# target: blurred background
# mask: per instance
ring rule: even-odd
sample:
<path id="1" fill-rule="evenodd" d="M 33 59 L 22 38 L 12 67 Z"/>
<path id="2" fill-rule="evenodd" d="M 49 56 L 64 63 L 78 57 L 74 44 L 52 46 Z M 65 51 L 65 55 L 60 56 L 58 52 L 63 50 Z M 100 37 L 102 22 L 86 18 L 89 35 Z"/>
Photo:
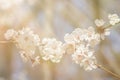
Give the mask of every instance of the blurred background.
<path id="1" fill-rule="evenodd" d="M 69 33 L 73 31 L 76 27 L 85 27 L 94 26 L 94 20 L 97 18 L 102 18 L 106 20 L 106 22 L 108 22 L 107 15 L 110 13 L 115 13 L 119 15 L 120 17 L 120 0 L 0 0 L 0 41 L 4 41 L 4 34 L 7 29 L 12 28 L 18 30 L 16 29 L 20 29 L 23 27 L 31 27 L 35 32 L 35 33 L 39 34 L 41 38 L 46 37 L 55 37 L 59 40 L 63 41 L 63 36 L 64 38 L 65 33 Z M 28 63 L 24 63 L 18 53 L 18 50 L 13 43 L 0 43 L 0 80 L 115 80 L 115 78 L 107 73 L 99 69 L 94 70 L 89 72 L 85 71 L 77 65 L 72 62 L 71 58 L 72 57 L 68 55 L 64 57 L 60 63 L 56 64 L 48 62 L 41 63 L 41 64 L 35 67 L 33 67 Z M 111 31 L 111 35 L 107 37 L 106 38 L 106 39 L 99 44 L 95 54 L 99 63 L 102 65 L 115 73 L 120 74 L 120 25 L 116 25 Z"/>

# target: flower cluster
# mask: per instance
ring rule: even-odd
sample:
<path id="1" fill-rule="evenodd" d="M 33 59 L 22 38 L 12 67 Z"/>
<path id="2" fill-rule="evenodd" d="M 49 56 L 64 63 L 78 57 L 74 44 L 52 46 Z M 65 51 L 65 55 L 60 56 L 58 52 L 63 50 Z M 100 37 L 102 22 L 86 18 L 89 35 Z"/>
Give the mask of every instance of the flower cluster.
<path id="1" fill-rule="evenodd" d="M 110 28 L 112 27 L 109 26 L 113 25 L 114 25 L 120 22 L 120 19 L 118 15 L 116 14 L 109 14 L 108 17 L 110 25 L 107 27 L 104 27 L 105 21 L 102 19 L 97 19 L 96 18 L 95 23 L 97 27 L 97 31 L 100 35 L 101 39 L 104 40 L 105 36 L 111 35 L 110 34 Z"/>
<path id="2" fill-rule="evenodd" d="M 96 26 L 99 27 L 103 26 L 105 24 L 104 20 L 100 19 L 96 19 L 95 22 Z"/>
<path id="3" fill-rule="evenodd" d="M 109 28 L 105 28 L 103 27 L 105 22 L 103 22 L 105 21 L 101 19 L 97 19 L 96 18 L 95 23 L 97 27 L 97 31 L 100 35 L 100 37 L 103 41 L 105 37 L 106 36 L 110 35 L 110 29 Z"/>
<path id="4" fill-rule="evenodd" d="M 81 67 L 84 67 L 85 70 L 93 70 L 91 69 L 96 68 L 96 63 L 95 65 L 96 61 L 94 54 L 93 56 L 94 51 L 93 51 L 96 44 L 97 46 L 98 42 L 99 44 L 100 38 L 99 34 L 96 33 L 93 27 L 89 27 L 88 29 L 84 29 L 78 28 L 74 30 L 71 34 L 66 34 L 64 38 L 66 43 L 66 45 L 73 45 L 74 51 L 72 55 L 72 58 L 75 63 L 80 64 Z"/>
<path id="5" fill-rule="evenodd" d="M 7 30 L 7 31 L 4 35 L 6 40 L 9 40 L 14 39 L 17 34 L 17 33 L 14 29 L 11 29 Z"/>
<path id="6" fill-rule="evenodd" d="M 39 35 L 35 34 L 30 28 L 24 28 L 18 31 L 13 30 L 15 29 L 8 29 L 4 35 L 6 40 L 12 40 L 14 41 L 16 45 L 20 50 L 19 52 L 24 61 L 27 62 L 29 59 L 33 64 L 34 65 L 40 62 L 40 56 L 41 56 L 43 60 L 48 61 L 46 60 L 50 60 L 55 63 L 61 62 L 60 61 L 62 58 L 65 52 L 64 48 L 63 47 L 63 43 L 61 41 L 57 41 L 55 38 L 49 39 L 51 38 L 45 38 L 42 40 L 40 40 Z M 37 48 L 39 48 L 40 53 L 39 57 L 35 52 Z"/>
<path id="7" fill-rule="evenodd" d="M 94 51 L 90 50 L 89 48 L 84 46 L 85 45 L 80 45 L 76 50 L 74 54 L 72 55 L 73 61 L 75 61 L 76 64 L 81 64 L 79 65 L 85 69 L 85 70 L 89 70 L 96 69 L 97 68 L 96 63 L 97 63 L 96 58 L 94 55 Z"/>
<path id="8" fill-rule="evenodd" d="M 41 43 L 43 45 L 41 46 L 40 47 L 40 51 L 42 51 L 41 54 L 43 59 L 46 60 L 50 60 L 55 63 L 61 62 L 60 61 L 63 56 L 65 52 L 65 51 L 63 47 L 63 43 L 60 41 L 58 41 L 54 38 L 49 39 L 51 38 L 44 38 Z"/>
<path id="9" fill-rule="evenodd" d="M 96 18 L 95 23 L 97 27 L 96 29 L 93 27 L 83 28 L 79 28 L 75 29 L 72 33 L 69 33 L 65 34 L 64 39 L 65 43 L 61 43 L 63 42 L 57 40 L 54 38 L 44 38 L 41 40 L 39 36 L 40 35 L 35 34 L 30 28 L 24 28 L 20 30 L 16 31 L 17 30 L 11 29 L 7 30 L 5 34 L 4 35 L 6 40 L 12 40 L 20 50 L 20 54 L 24 61 L 26 62 L 30 60 L 32 62 L 33 66 L 40 63 L 40 59 L 42 59 L 46 61 L 50 60 L 51 62 L 55 63 L 59 63 L 64 55 L 66 53 L 71 54 L 72 58 L 73 61 L 77 64 L 78 64 L 86 70 L 90 70 L 95 69 L 97 68 L 96 63 L 97 65 L 97 61 L 95 55 L 94 56 L 95 51 L 95 49 L 94 51 L 96 45 L 99 44 L 99 43 L 101 39 L 104 40 L 105 36 L 110 34 L 110 28 L 111 26 L 116 24 L 120 22 L 120 19 L 117 14 L 112 14 L 108 15 L 110 26 L 104 27 L 105 21 L 101 19 L 97 19 Z M 39 54 L 36 54 L 36 49 L 39 49 Z"/>
<path id="10" fill-rule="evenodd" d="M 112 25 L 114 25 L 120 22 L 120 19 L 118 15 L 116 14 L 109 14 L 108 17 L 110 21 L 108 22 Z"/>
<path id="11" fill-rule="evenodd" d="M 33 33 L 33 31 L 29 28 L 24 28 L 18 31 L 16 31 L 12 29 L 7 30 L 7 32 L 5 34 L 5 38 L 8 40 L 13 40 L 16 44 L 16 45 L 20 50 L 20 52 L 19 52 L 21 56 L 25 62 L 29 60 L 33 61 L 34 60 L 36 47 L 40 45 L 40 39 L 38 35 Z"/>

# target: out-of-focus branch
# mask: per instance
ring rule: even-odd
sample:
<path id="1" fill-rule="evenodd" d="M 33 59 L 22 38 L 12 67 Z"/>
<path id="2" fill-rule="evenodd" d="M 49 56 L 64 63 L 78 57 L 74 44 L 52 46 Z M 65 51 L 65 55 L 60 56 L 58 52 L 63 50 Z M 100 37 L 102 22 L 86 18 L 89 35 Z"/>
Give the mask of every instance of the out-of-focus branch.
<path id="1" fill-rule="evenodd" d="M 43 1 L 41 0 L 41 2 L 38 1 L 38 4 L 37 2 L 33 9 L 31 9 L 31 11 L 23 18 L 25 19 L 21 19 L 23 20 L 19 23 L 21 24 L 18 24 L 19 28 L 26 27 L 26 25 L 28 25 L 30 21 L 34 20 L 34 18 L 35 20 L 38 15 L 40 11 L 41 10 L 42 10 L 44 6 L 43 5 Z"/>
<path id="2" fill-rule="evenodd" d="M 66 4 L 65 8 L 63 8 L 60 12 L 60 13 L 63 17 L 63 18 L 69 22 L 72 26 L 76 27 L 80 27 L 80 23 L 82 23 L 86 18 L 87 20 L 87 16 L 81 13 L 79 9 L 78 9 L 69 1 L 67 2 L 66 0 L 65 4 Z"/>
<path id="3" fill-rule="evenodd" d="M 44 27 L 45 31 L 47 31 L 47 35 L 49 36 L 53 36 L 54 35 L 53 31 L 53 27 L 54 15 L 54 7 L 55 1 L 53 0 L 44 0 L 44 12 L 45 16 Z"/>
<path id="4" fill-rule="evenodd" d="M 42 64 L 43 68 L 44 80 L 52 80 L 52 77 L 51 74 L 52 76 L 50 68 L 50 64 L 44 63 Z"/>
<path id="5" fill-rule="evenodd" d="M 93 8 L 94 12 L 94 17 L 95 19 L 99 19 L 101 16 L 101 10 L 100 9 L 101 5 L 100 0 L 93 0 L 92 3 Z"/>
<path id="6" fill-rule="evenodd" d="M 105 53 L 104 55 L 106 58 L 111 68 L 118 74 L 120 74 L 119 66 L 117 65 L 119 65 L 119 61 L 117 61 L 118 59 L 116 53 L 113 49 L 113 47 L 111 43 L 107 38 L 104 42 L 104 45 L 110 46 L 108 47 L 110 51 L 110 55 L 109 53 L 106 57 Z M 112 57 L 107 57 L 107 56 L 111 56 Z"/>

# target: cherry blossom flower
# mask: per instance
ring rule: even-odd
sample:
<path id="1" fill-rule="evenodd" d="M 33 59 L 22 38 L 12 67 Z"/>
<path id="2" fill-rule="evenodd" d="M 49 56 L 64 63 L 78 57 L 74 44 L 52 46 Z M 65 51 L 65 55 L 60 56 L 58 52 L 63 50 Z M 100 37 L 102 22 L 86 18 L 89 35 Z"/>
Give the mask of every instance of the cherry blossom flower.
<path id="1" fill-rule="evenodd" d="M 104 20 L 100 19 L 96 19 L 95 22 L 95 23 L 97 27 L 97 31 L 99 34 L 101 39 L 104 40 L 106 38 L 104 37 L 110 35 L 110 29 L 108 28 L 104 28 L 104 22 L 105 24 Z"/>
<path id="2" fill-rule="evenodd" d="M 96 64 L 97 62 L 95 56 L 93 55 L 94 51 L 90 50 L 89 48 L 84 46 L 85 45 L 80 45 L 77 49 L 73 55 L 72 53 L 72 58 L 75 63 L 78 64 L 86 70 L 90 70 L 95 69 L 97 68 Z"/>
<path id="3" fill-rule="evenodd" d="M 64 39 L 66 43 L 66 44 L 70 45 L 69 44 L 75 45 L 73 46 L 76 47 L 80 45 L 81 44 L 83 44 L 89 46 L 90 45 L 91 47 L 94 46 L 93 47 L 97 44 L 99 43 L 100 39 L 99 38 L 99 34 L 96 33 L 93 27 L 89 27 L 88 29 L 82 29 L 78 28 L 74 30 L 71 34 L 66 34 L 64 37 Z M 91 45 L 89 44 L 91 44 L 93 45 Z"/>
<path id="4" fill-rule="evenodd" d="M 17 32 L 13 29 L 8 29 L 4 35 L 6 40 L 9 40 L 15 38 L 15 37 L 17 34 Z"/>
<path id="5" fill-rule="evenodd" d="M 63 45 L 61 41 L 58 41 L 54 38 L 49 39 L 51 38 L 45 38 L 43 39 L 41 45 L 42 43 L 42 49 L 40 47 L 40 51 L 41 49 L 42 51 L 41 56 L 42 54 L 42 59 L 47 60 L 45 61 L 50 60 L 55 63 L 61 62 L 60 61 L 62 58 L 65 52 L 63 48 Z"/>
<path id="6" fill-rule="evenodd" d="M 88 29 L 84 29 L 78 28 L 74 30 L 71 34 L 66 34 L 64 38 L 67 46 L 68 43 L 68 45 L 73 44 L 74 48 L 74 51 L 72 55 L 72 60 L 77 64 L 78 64 L 86 70 L 90 70 L 95 69 L 97 68 L 95 64 L 97 62 L 95 56 L 93 55 L 95 46 L 100 42 L 100 35 L 96 33 L 93 27 L 89 27 Z"/>
<path id="7" fill-rule="evenodd" d="M 30 28 L 23 28 L 23 29 L 16 31 L 12 29 L 7 30 L 7 31 L 4 35 L 6 40 L 10 40 L 11 39 L 15 42 L 16 46 L 21 50 L 19 52 L 23 60 L 26 62 L 30 60 L 32 60 L 30 61 L 34 60 L 35 55 L 35 51 L 36 49 L 40 44 L 40 39 L 38 35 L 33 32 Z"/>
<path id="8" fill-rule="evenodd" d="M 92 70 L 97 68 L 96 63 L 97 65 L 97 62 L 96 58 L 94 54 L 95 52 L 95 48 L 98 43 L 99 45 L 99 43 L 101 39 L 104 40 L 105 36 L 111 35 L 110 34 L 110 28 L 111 26 L 116 24 L 120 22 L 120 19 L 117 14 L 110 14 L 108 17 L 110 21 L 110 27 L 103 27 L 105 22 L 101 19 L 96 19 L 95 21 L 96 27 L 97 25 L 96 30 L 92 27 L 84 28 L 76 28 L 73 32 L 65 34 L 64 39 L 65 43 L 64 44 L 60 41 L 59 41 L 54 38 L 44 38 L 41 40 L 40 41 L 39 35 L 35 34 L 30 28 L 24 28 L 20 30 L 16 31 L 13 29 L 8 29 L 4 35 L 5 39 L 8 40 L 12 40 L 14 41 L 16 45 L 20 50 L 19 52 L 22 59 L 26 62 L 30 61 L 32 62 L 32 66 L 34 66 L 38 64 L 40 64 L 40 59 L 42 59 L 46 61 L 50 60 L 51 62 L 55 63 L 59 63 L 64 55 L 66 53 L 71 54 L 73 62 L 80 65 L 80 67 L 81 67 L 88 71 L 88 70 Z M 39 49 L 40 54 L 36 54 L 35 52 L 38 47 Z"/>
<path id="9" fill-rule="evenodd" d="M 120 19 L 118 15 L 116 14 L 109 14 L 108 16 L 109 22 L 111 25 L 115 25 L 115 24 L 120 22 Z"/>
<path id="10" fill-rule="evenodd" d="M 40 39 L 37 34 L 34 34 L 32 30 L 29 28 L 23 28 L 23 29 L 18 31 L 18 37 L 17 35 L 15 40 L 17 47 L 24 51 L 30 55 L 32 56 L 35 52 L 36 48 L 39 44 L 40 43 Z"/>
<path id="11" fill-rule="evenodd" d="M 96 26 L 99 27 L 103 26 L 105 24 L 104 20 L 100 19 L 96 19 L 95 22 Z"/>

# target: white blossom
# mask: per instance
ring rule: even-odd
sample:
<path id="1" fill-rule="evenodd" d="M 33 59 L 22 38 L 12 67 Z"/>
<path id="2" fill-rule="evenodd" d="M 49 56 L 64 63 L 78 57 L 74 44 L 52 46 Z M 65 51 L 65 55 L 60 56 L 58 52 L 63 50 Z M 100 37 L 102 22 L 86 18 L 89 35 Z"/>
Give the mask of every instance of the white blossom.
<path id="1" fill-rule="evenodd" d="M 115 25 L 115 24 L 120 22 L 120 19 L 118 15 L 116 14 L 109 14 L 108 16 L 109 22 L 111 25 Z"/>
<path id="2" fill-rule="evenodd" d="M 29 56 L 30 57 L 32 57 L 35 53 L 36 47 L 39 46 L 40 40 L 40 39 L 38 35 L 33 33 L 33 31 L 29 28 L 23 28 L 23 29 L 18 31 L 18 34 L 15 39 L 14 39 L 18 48 L 25 52 L 25 54 Z"/>
<path id="3" fill-rule="evenodd" d="M 23 29 L 16 31 L 12 29 L 7 30 L 7 31 L 4 35 L 6 40 L 10 40 L 10 39 L 14 41 L 17 46 L 20 50 L 19 52 L 20 54 L 22 59 L 26 62 L 30 60 L 32 63 L 33 61 L 35 56 L 36 56 L 35 53 L 36 48 L 40 45 L 40 39 L 38 35 L 34 33 L 33 32 L 30 28 L 23 28 Z M 36 59 L 35 57 L 35 62 L 36 60 Z"/>
<path id="4" fill-rule="evenodd" d="M 86 70 L 92 70 L 97 68 L 96 63 L 97 65 L 97 61 L 96 58 L 94 54 L 95 53 L 95 49 L 94 51 L 96 45 L 99 44 L 100 40 L 100 37 L 103 41 L 105 37 L 106 36 L 110 35 L 110 27 L 103 27 L 105 23 L 102 19 L 96 19 L 95 21 L 97 33 L 93 27 L 90 27 L 86 29 L 84 28 L 77 28 L 71 33 L 69 33 L 65 34 L 64 39 L 65 43 L 64 44 L 60 41 L 59 41 L 54 38 L 44 38 L 41 40 L 40 41 L 39 35 L 35 34 L 30 28 L 24 28 L 20 30 L 16 31 L 13 29 L 8 29 L 4 35 L 4 36 L 6 40 L 13 40 L 17 46 L 20 50 L 20 52 L 19 52 L 21 57 L 25 62 L 30 61 L 32 62 L 32 66 L 34 66 L 38 64 L 40 64 L 40 56 L 43 60 L 47 61 L 50 60 L 51 62 L 58 63 L 60 62 L 65 53 L 69 53 L 72 55 L 72 59 L 75 63 L 80 65 L 80 66 Z M 114 25 L 120 22 L 120 19 L 117 14 L 109 14 L 108 17 L 110 21 L 108 22 L 112 25 Z M 40 54 L 36 54 L 35 52 L 38 47 L 39 49 Z"/>
<path id="5" fill-rule="evenodd" d="M 43 59 L 47 61 L 48 60 L 50 60 L 55 63 L 61 62 L 60 61 L 63 56 L 65 52 L 63 48 L 63 45 L 61 41 L 58 41 L 54 38 L 49 39 L 51 38 L 45 38 L 43 39 L 41 45 L 42 43 L 42 53 L 41 54 Z M 40 50 L 41 50 L 41 49 L 40 48 Z"/>
<path id="6" fill-rule="evenodd" d="M 13 39 L 17 34 L 17 32 L 13 29 L 8 29 L 4 35 L 5 39 L 8 40 Z"/>
<path id="7" fill-rule="evenodd" d="M 95 64 L 96 63 L 96 59 L 94 55 L 93 56 L 94 51 L 93 51 L 95 47 L 100 41 L 100 35 L 96 33 L 93 27 L 89 27 L 88 29 L 84 29 L 78 28 L 76 29 L 70 34 L 65 35 L 64 39 L 65 39 L 66 44 L 70 45 L 71 43 L 74 47 L 74 51 L 72 55 L 72 59 L 76 64 L 80 64 L 80 66 L 84 68 L 86 70 L 91 70 L 97 68 Z"/>
<path id="8" fill-rule="evenodd" d="M 90 45 L 94 47 L 95 45 L 99 43 L 100 39 L 99 38 L 99 34 L 96 33 L 93 27 L 89 27 L 88 29 L 82 29 L 78 28 L 74 30 L 71 34 L 66 34 L 64 38 L 64 39 L 67 44 L 71 44 L 75 45 L 75 47 L 79 46 L 81 44 L 88 45 L 92 43 L 95 43 L 92 45 Z"/>
<path id="9" fill-rule="evenodd" d="M 68 33 L 66 34 L 65 34 L 64 38 L 65 42 L 69 43 L 70 44 L 71 44 L 75 43 L 74 38 L 74 36 Z"/>
<path id="10" fill-rule="evenodd" d="M 97 62 L 95 56 L 93 55 L 94 51 L 90 50 L 89 48 L 84 46 L 85 45 L 80 45 L 77 49 L 73 55 L 72 53 L 72 58 L 75 63 L 78 64 L 86 70 L 90 70 L 95 69 L 97 68 L 96 64 Z"/>
<path id="11" fill-rule="evenodd" d="M 95 22 L 96 26 L 99 27 L 104 25 L 105 24 L 104 20 L 100 19 L 96 19 Z"/>

